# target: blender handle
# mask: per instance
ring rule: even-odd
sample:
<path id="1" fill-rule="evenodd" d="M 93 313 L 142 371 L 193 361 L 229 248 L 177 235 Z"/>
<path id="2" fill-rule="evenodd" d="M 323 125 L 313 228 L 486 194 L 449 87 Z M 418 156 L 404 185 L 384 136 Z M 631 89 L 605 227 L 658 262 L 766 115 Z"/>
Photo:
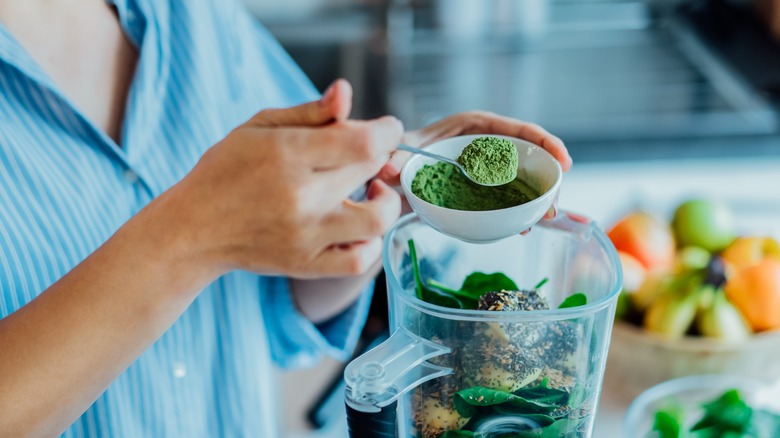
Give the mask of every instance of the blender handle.
<path id="1" fill-rule="evenodd" d="M 397 402 L 394 402 L 384 407 L 378 412 L 363 412 L 353 408 L 346 402 L 347 424 L 350 438 L 396 438 L 396 423 L 397 419 L 396 412 Z"/>

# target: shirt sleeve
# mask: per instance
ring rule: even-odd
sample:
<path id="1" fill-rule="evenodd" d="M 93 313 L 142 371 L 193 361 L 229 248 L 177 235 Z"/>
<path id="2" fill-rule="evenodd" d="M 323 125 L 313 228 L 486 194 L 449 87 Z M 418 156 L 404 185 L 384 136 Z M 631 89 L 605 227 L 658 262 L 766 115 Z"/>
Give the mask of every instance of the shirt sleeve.
<path id="1" fill-rule="evenodd" d="M 261 306 L 268 333 L 272 357 L 279 366 L 289 369 L 300 368 L 314 365 L 324 354 L 342 361 L 349 358 L 355 347 L 367 317 L 373 293 L 373 283 L 370 283 L 353 304 L 339 315 L 321 324 L 315 324 L 302 315 L 295 304 L 289 285 L 289 279 L 281 277 L 263 277 Z"/>

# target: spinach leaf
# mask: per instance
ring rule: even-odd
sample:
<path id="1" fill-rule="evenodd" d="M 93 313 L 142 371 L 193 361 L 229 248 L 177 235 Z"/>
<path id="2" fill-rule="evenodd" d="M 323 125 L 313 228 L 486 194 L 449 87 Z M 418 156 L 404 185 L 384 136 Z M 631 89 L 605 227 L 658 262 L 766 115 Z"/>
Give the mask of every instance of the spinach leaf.
<path id="1" fill-rule="evenodd" d="M 655 413 L 655 421 L 652 429 L 657 432 L 660 438 L 682 438 L 688 436 L 702 438 L 736 438 L 766 436 L 777 436 L 780 431 L 780 416 L 766 413 L 762 411 L 755 411 L 747 404 L 738 389 L 730 389 L 717 398 L 701 405 L 704 410 L 704 416 L 690 428 L 690 435 L 683 428 L 685 418 L 683 408 L 680 404 L 666 406 Z"/>
<path id="2" fill-rule="evenodd" d="M 414 241 L 410 239 L 408 243 L 412 268 L 415 284 L 416 296 L 420 299 L 427 302 L 444 307 L 453 308 L 476 308 L 476 303 L 469 300 L 463 300 L 447 292 L 434 290 L 425 286 L 421 278 L 418 258 Z"/>
<path id="3" fill-rule="evenodd" d="M 507 404 L 513 408 L 503 407 L 506 410 L 511 409 L 513 413 L 550 413 L 559 406 L 533 400 L 528 400 L 522 397 L 517 396 L 511 393 L 479 386 L 475 386 L 455 393 L 454 402 L 457 413 L 465 418 L 469 418 L 477 413 L 477 407 L 493 406 Z"/>
<path id="4" fill-rule="evenodd" d="M 528 420 L 528 430 L 510 432 L 500 435 L 507 438 L 558 438 L 575 433 L 588 418 L 570 418 L 572 411 L 566 404 L 571 397 L 567 391 L 549 387 L 549 379 L 545 378 L 536 385 L 521 388 L 511 393 L 478 386 L 462 390 L 455 394 L 454 401 L 456 410 L 461 416 L 470 419 L 460 431 L 477 431 L 484 423 L 497 419 L 516 419 Z M 458 435 L 454 432 L 450 435 L 442 435 L 446 438 L 483 438 L 480 433 Z"/>
<path id="5" fill-rule="evenodd" d="M 424 301 L 424 293 L 426 289 L 421 279 L 418 260 L 415 245 L 413 240 L 409 238 L 408 244 L 415 283 L 417 298 Z"/>
<path id="6" fill-rule="evenodd" d="M 471 296 L 473 300 L 478 300 L 480 296 L 487 292 L 506 290 L 517 290 L 519 289 L 513 280 L 504 274 L 499 272 L 488 274 L 480 272 L 474 272 L 466 277 L 460 289 L 460 291 Z"/>
<path id="7" fill-rule="evenodd" d="M 663 409 L 656 412 L 654 418 L 653 431 L 657 431 L 660 438 L 682 438 L 684 419 L 683 407 L 677 404 L 667 406 Z"/>
<path id="8" fill-rule="evenodd" d="M 558 307 L 560 309 L 582 306 L 587 304 L 587 296 L 582 293 L 576 293 L 566 298 Z"/>
<path id="9" fill-rule="evenodd" d="M 465 293 L 463 291 L 457 290 L 452 289 L 441 283 L 433 279 L 428 279 L 428 286 L 429 286 L 443 293 L 452 295 L 453 297 L 457 297 L 468 309 L 476 309 L 478 306 L 478 298 L 474 299 L 471 294 Z"/>
<path id="10" fill-rule="evenodd" d="M 556 419 L 548 415 L 542 414 L 524 412 L 525 410 L 521 408 L 518 408 L 510 404 L 502 404 L 494 407 L 494 412 L 499 415 L 495 416 L 504 418 L 511 417 L 515 417 L 525 422 L 527 421 L 529 425 L 534 425 L 535 427 L 544 428 L 554 423 Z"/>
<path id="11" fill-rule="evenodd" d="M 470 300 L 464 300 L 452 295 L 425 288 L 423 291 L 423 300 L 429 303 L 443 307 L 463 309 L 471 309 L 476 308 L 476 303 Z"/>
<path id="12" fill-rule="evenodd" d="M 735 432 L 743 435 L 750 428 L 753 411 L 751 407 L 746 403 L 737 389 L 732 389 L 727 391 L 717 399 L 703 405 L 705 413 L 704 417 L 691 428 L 691 432 L 704 431 L 711 432 L 715 434 L 723 434 L 727 432 Z"/>
<path id="13" fill-rule="evenodd" d="M 513 394 L 526 399 L 544 403 L 560 405 L 565 405 L 568 401 L 570 394 L 564 390 L 552 388 L 549 387 L 549 378 L 544 378 L 538 385 L 530 387 L 525 387 L 514 391 Z"/>

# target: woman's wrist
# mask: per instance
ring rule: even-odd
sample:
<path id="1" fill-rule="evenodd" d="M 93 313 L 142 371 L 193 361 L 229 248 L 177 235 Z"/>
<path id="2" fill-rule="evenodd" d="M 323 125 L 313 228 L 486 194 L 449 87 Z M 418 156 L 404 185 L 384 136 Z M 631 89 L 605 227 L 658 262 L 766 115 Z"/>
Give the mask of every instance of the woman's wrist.
<path id="1" fill-rule="evenodd" d="M 207 231 L 199 227 L 196 219 L 189 212 L 177 195 L 175 187 L 161 195 L 149 204 L 116 234 L 124 234 L 123 238 L 138 251 L 139 255 L 147 258 L 147 263 L 155 264 L 154 275 L 160 275 L 162 284 L 166 284 L 165 290 L 183 294 L 196 293 L 220 276 L 229 270 L 226 255 L 221 253 L 217 245 L 212 243 Z"/>

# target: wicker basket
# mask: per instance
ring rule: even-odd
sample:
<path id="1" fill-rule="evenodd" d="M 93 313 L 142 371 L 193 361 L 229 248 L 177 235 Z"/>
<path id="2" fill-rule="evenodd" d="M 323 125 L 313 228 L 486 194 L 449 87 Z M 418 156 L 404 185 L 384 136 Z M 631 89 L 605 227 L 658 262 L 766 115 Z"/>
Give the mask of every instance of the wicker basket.
<path id="1" fill-rule="evenodd" d="M 780 331 L 767 332 L 754 335 L 748 341 L 737 343 L 726 343 L 715 339 L 688 337 L 676 340 L 665 339 L 623 322 L 615 321 L 606 369 L 605 379 L 611 388 L 619 388 L 625 397 L 633 398 L 654 385 L 673 378 L 702 374 L 732 374 L 772 382 L 780 380 Z"/>

